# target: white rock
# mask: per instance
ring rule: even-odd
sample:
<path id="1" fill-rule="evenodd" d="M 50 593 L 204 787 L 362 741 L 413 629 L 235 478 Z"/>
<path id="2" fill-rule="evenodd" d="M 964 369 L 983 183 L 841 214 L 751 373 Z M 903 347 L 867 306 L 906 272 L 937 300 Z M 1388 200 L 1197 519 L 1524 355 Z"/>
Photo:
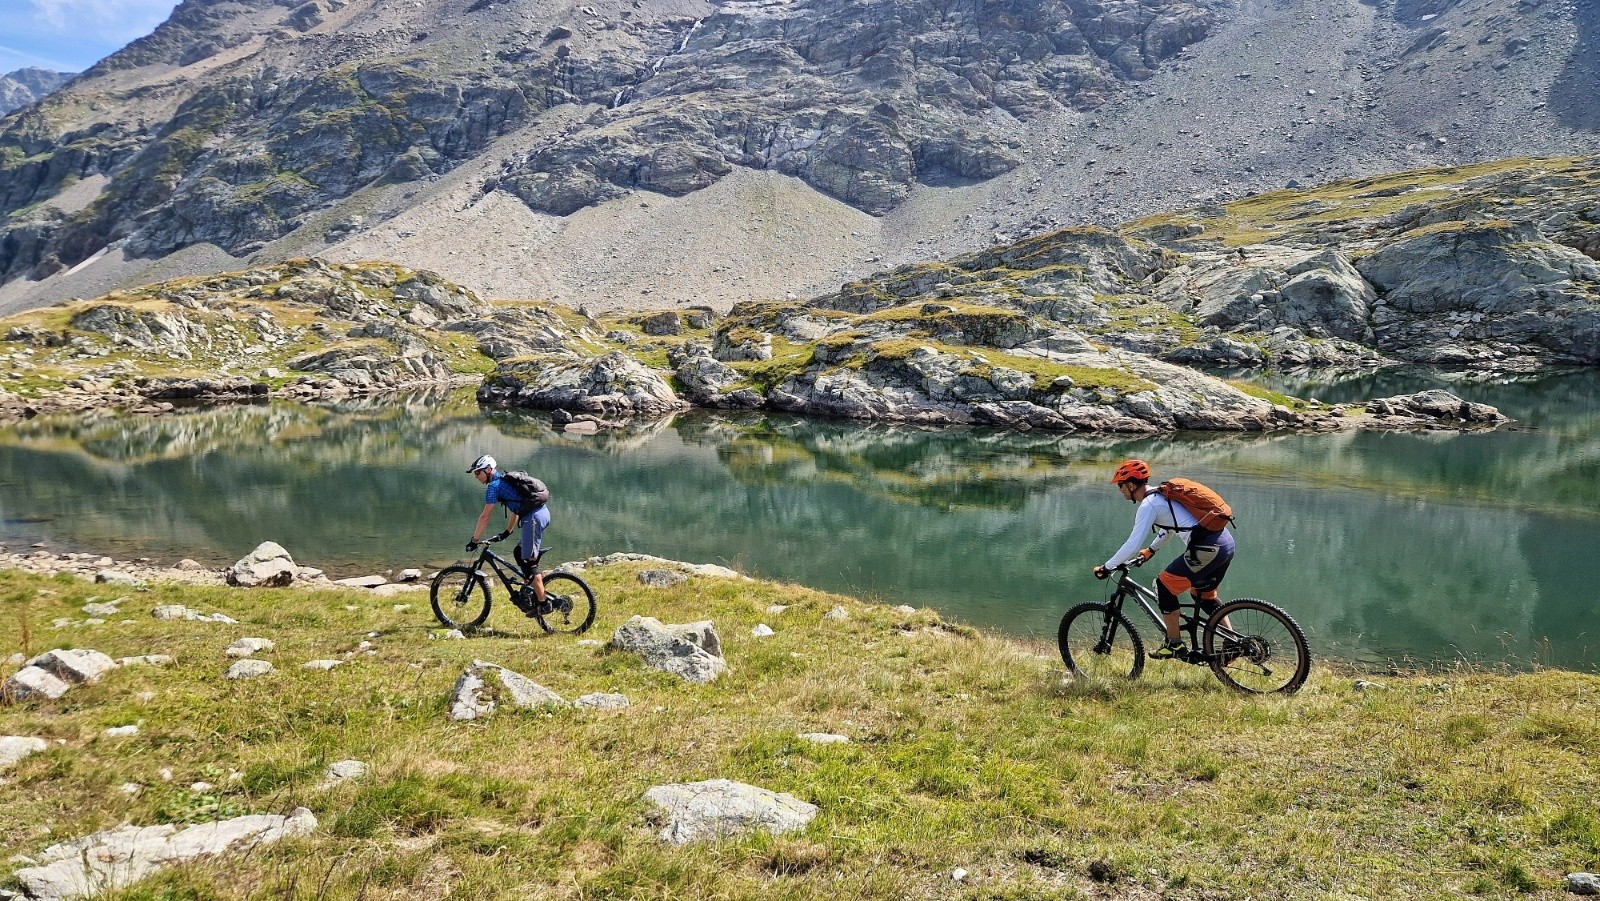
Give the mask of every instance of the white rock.
<path id="1" fill-rule="evenodd" d="M 964 868 L 957 867 L 952 871 L 951 876 L 952 880 L 958 882 L 964 881 L 968 873 Z"/>
<path id="2" fill-rule="evenodd" d="M 25 655 L 19 652 L 11 655 L 4 661 L 7 666 L 14 666 L 21 667 L 27 659 Z"/>
<path id="3" fill-rule="evenodd" d="M 208 782 L 202 781 L 198 781 L 193 783 L 189 786 L 190 790 L 197 793 L 205 793 L 214 790 L 215 786 Z"/>
<path id="4" fill-rule="evenodd" d="M 171 865 L 199 858 L 237 852 L 292 836 L 309 834 L 316 829 L 317 820 L 309 811 L 299 807 L 291 816 L 256 815 L 180 828 L 174 824 L 144 827 L 124 826 L 49 847 L 41 856 L 41 865 L 20 869 L 15 875 L 26 896 L 34 901 L 67 901 L 121 889 Z"/>
<path id="5" fill-rule="evenodd" d="M 4 684 L 5 693 L 14 701 L 51 700 L 62 697 L 69 689 L 70 685 L 43 668 L 32 666 L 27 666 L 10 676 Z"/>
<path id="6" fill-rule="evenodd" d="M 411 604 L 392 604 L 392 609 L 397 612 L 402 612 L 411 608 Z"/>
<path id="7" fill-rule="evenodd" d="M 412 582 L 421 579 L 422 573 L 420 569 L 410 568 L 400 570 L 396 577 L 397 581 L 404 582 Z"/>
<path id="8" fill-rule="evenodd" d="M 119 658 L 117 662 L 119 666 L 169 666 L 175 662 L 175 658 L 169 655 L 158 654 Z"/>
<path id="9" fill-rule="evenodd" d="M 142 587 L 145 583 L 136 576 L 118 571 L 106 569 L 102 569 L 96 573 L 94 579 L 95 583 L 132 587 Z"/>
<path id="10" fill-rule="evenodd" d="M 112 727 L 105 730 L 104 734 L 109 737 L 116 737 L 137 735 L 140 730 L 139 724 L 130 724 L 124 726 Z"/>
<path id="11" fill-rule="evenodd" d="M 621 709 L 630 707 L 631 703 L 625 695 L 612 693 L 590 693 L 576 698 L 572 705 L 577 707 L 603 709 Z"/>
<path id="12" fill-rule="evenodd" d="M 1576 872 L 1567 874 L 1565 882 L 1565 888 L 1569 893 L 1577 895 L 1600 895 L 1600 874 L 1585 872 Z"/>
<path id="13" fill-rule="evenodd" d="M 388 584 L 388 578 L 379 575 L 364 576 L 333 580 L 333 584 L 346 587 L 365 588 L 374 588 Z"/>
<path id="14" fill-rule="evenodd" d="M 275 642 L 269 639 L 253 637 L 246 637 L 234 641 L 224 652 L 226 656 L 234 658 L 247 658 L 260 651 L 271 651 L 275 649 Z"/>
<path id="15" fill-rule="evenodd" d="M 849 613 L 843 606 L 836 606 L 822 616 L 824 620 L 841 621 L 849 618 Z"/>
<path id="16" fill-rule="evenodd" d="M 898 613 L 909 616 L 916 613 L 916 608 L 909 605 L 902 604 L 894 607 L 893 609 Z"/>
<path id="17" fill-rule="evenodd" d="M 130 796 L 135 796 L 142 792 L 142 785 L 132 782 L 127 782 L 119 785 L 117 790 L 121 793 Z"/>
<path id="18" fill-rule="evenodd" d="M 98 651 L 87 649 L 54 649 L 29 660 L 27 665 L 45 669 L 65 682 L 79 684 L 97 681 L 100 676 L 117 667 L 115 660 Z"/>
<path id="19" fill-rule="evenodd" d="M 274 542 L 267 541 L 260 544 L 249 554 L 237 561 L 226 573 L 226 584 L 237 587 L 282 587 L 292 583 L 298 572 L 298 567 L 285 549 Z"/>
<path id="20" fill-rule="evenodd" d="M 344 661 L 325 659 L 310 660 L 301 665 L 304 668 L 318 670 L 330 670 L 342 664 Z"/>
<path id="21" fill-rule="evenodd" d="M 769 637 L 775 634 L 773 630 L 763 622 L 752 629 L 751 634 L 754 637 Z"/>
<path id="22" fill-rule="evenodd" d="M 764 829 L 774 834 L 781 834 L 801 829 L 816 816 L 819 808 L 792 796 L 725 779 L 716 779 L 695 783 L 655 786 L 645 792 L 644 799 L 655 806 L 655 819 L 665 824 L 660 836 L 663 840 L 677 844 L 717 838 L 756 829 Z"/>
<path id="23" fill-rule="evenodd" d="M 531 708 L 547 706 L 567 706 L 567 702 L 561 696 L 517 673 L 494 664 L 475 659 L 456 682 L 450 701 L 451 719 L 459 721 L 485 718 L 495 710 L 497 702 L 488 692 L 491 682 L 498 682 L 504 693 L 503 698 L 516 708 Z"/>
<path id="24" fill-rule="evenodd" d="M 705 621 L 683 625 L 666 625 L 653 618 L 635 615 L 615 631 L 611 645 L 619 650 L 640 654 L 648 666 L 682 677 L 688 681 L 701 684 L 712 682 L 729 669 L 721 654 L 721 646 L 712 622 Z"/>
<path id="25" fill-rule="evenodd" d="M 115 604 L 109 603 L 104 603 L 92 602 L 84 604 L 80 611 L 89 616 L 102 617 L 116 615 L 120 613 L 120 609 Z"/>
<path id="26" fill-rule="evenodd" d="M 32 754 L 44 751 L 48 748 L 48 743 L 43 739 L 35 737 L 19 736 L 0 736 L 0 771 L 9 768 Z"/>
<path id="27" fill-rule="evenodd" d="M 342 760 L 329 765 L 325 771 L 321 787 L 328 788 L 348 780 L 362 778 L 370 769 L 365 762 L 354 760 Z"/>
<path id="28" fill-rule="evenodd" d="M 773 615 L 781 614 L 782 613 L 789 608 L 789 605 L 778 604 L 774 603 L 767 608 L 766 612 Z"/>
<path id="29" fill-rule="evenodd" d="M 226 678 L 234 680 L 255 678 L 267 675 L 274 672 L 275 668 L 271 662 L 258 659 L 241 659 L 230 666 L 226 673 Z"/>
<path id="30" fill-rule="evenodd" d="M 802 740 L 820 744 L 850 743 L 851 741 L 847 736 L 830 733 L 801 733 L 796 736 Z"/>

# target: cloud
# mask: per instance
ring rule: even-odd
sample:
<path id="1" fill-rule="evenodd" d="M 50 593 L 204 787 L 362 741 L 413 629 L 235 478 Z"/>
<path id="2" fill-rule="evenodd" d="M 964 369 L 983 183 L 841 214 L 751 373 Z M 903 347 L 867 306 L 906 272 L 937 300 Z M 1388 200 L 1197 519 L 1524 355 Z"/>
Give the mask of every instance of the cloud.
<path id="1" fill-rule="evenodd" d="M 80 71 L 151 31 L 167 17 L 176 4 L 175 0 L 30 0 L 20 3 L 8 1 L 0 5 L 0 34 L 7 36 L 0 48 L 0 73 L 24 66 L 37 65 L 68 71 Z"/>

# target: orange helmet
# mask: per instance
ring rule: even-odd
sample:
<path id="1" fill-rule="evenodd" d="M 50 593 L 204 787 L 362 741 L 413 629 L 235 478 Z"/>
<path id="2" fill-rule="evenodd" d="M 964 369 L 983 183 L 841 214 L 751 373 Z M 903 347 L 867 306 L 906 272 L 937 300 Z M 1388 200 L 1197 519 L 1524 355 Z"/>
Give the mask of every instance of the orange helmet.
<path id="1" fill-rule="evenodd" d="M 1112 477 L 1112 483 L 1118 485 L 1131 480 L 1148 481 L 1151 475 L 1151 470 L 1148 464 L 1141 460 L 1135 459 L 1128 459 L 1119 465 Z"/>

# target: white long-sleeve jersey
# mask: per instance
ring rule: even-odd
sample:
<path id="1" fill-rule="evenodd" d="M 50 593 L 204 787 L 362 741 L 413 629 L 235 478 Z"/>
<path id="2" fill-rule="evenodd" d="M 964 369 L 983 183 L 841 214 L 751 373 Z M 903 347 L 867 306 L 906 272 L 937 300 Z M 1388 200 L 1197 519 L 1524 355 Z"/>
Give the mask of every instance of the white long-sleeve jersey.
<path id="1" fill-rule="evenodd" d="M 1162 497 L 1152 488 L 1138 506 L 1132 531 L 1126 542 L 1103 564 L 1108 570 L 1135 557 L 1145 540 L 1145 535 L 1154 529 L 1157 533 L 1148 545 L 1153 549 L 1157 549 L 1173 534 L 1179 534 L 1186 543 L 1189 532 L 1180 530 L 1191 530 L 1198 525 L 1197 519 L 1182 505 Z"/>

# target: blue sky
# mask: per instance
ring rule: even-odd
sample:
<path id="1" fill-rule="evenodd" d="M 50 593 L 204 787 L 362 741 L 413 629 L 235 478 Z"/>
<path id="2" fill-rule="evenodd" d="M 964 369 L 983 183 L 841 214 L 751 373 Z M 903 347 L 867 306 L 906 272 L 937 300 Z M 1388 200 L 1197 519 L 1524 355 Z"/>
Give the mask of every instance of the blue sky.
<path id="1" fill-rule="evenodd" d="M 147 34 L 166 18 L 176 4 L 175 0 L 0 0 L 0 74 L 31 66 L 70 72 L 82 71 L 137 38 Z"/>

